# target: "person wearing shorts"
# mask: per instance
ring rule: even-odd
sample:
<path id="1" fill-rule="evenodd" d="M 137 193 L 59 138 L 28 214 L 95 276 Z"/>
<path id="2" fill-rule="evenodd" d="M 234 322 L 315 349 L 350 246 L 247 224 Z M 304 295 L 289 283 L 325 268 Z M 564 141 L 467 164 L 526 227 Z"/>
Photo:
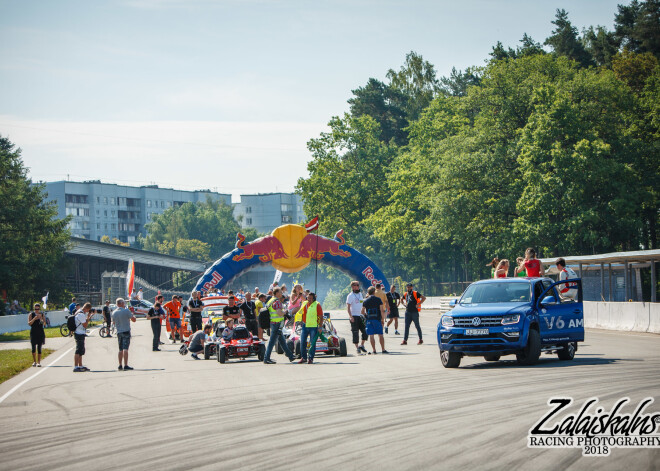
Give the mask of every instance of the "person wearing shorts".
<path id="1" fill-rule="evenodd" d="M 385 348 L 383 332 L 383 326 L 385 319 L 385 308 L 381 299 L 376 294 L 376 288 L 372 286 L 367 289 L 368 296 L 363 302 L 361 312 L 366 318 L 366 332 L 369 338 L 372 349 L 370 353 L 376 354 L 375 335 L 378 335 L 382 353 L 389 353 Z"/>
<path id="2" fill-rule="evenodd" d="M 197 360 L 201 360 L 196 354 L 204 350 L 204 345 L 206 338 L 212 331 L 213 327 L 209 324 L 206 324 L 203 329 L 196 332 L 191 336 L 188 348 L 188 350 L 191 354 L 191 357 Z"/>
<path id="3" fill-rule="evenodd" d="M 176 343 L 176 337 L 177 333 L 178 333 L 183 344 L 183 339 L 181 333 L 181 327 L 182 325 L 180 315 L 180 310 L 181 306 L 180 297 L 176 295 L 172 295 L 172 300 L 162 306 L 167 313 L 167 316 L 169 321 L 170 329 L 170 335 L 172 343 Z"/>
<path id="4" fill-rule="evenodd" d="M 131 333 L 130 322 L 136 322 L 136 318 L 130 310 L 126 307 L 125 299 L 121 298 L 117 298 L 116 302 L 117 308 L 112 314 L 112 319 L 116 327 L 119 351 L 118 356 L 119 363 L 118 370 L 121 371 L 127 371 L 134 369 L 128 365 L 128 350 L 130 345 Z"/>
<path id="5" fill-rule="evenodd" d="M 388 320 L 387 325 L 385 328 L 385 332 L 387 335 L 389 326 L 394 322 L 395 328 L 395 335 L 400 335 L 398 329 L 399 311 L 398 307 L 401 303 L 401 298 L 400 294 L 396 290 L 396 285 L 392 285 L 389 292 L 386 295 L 389 306 L 389 311 L 387 315 Z"/>
<path id="6" fill-rule="evenodd" d="M 90 370 L 82 364 L 82 358 L 85 353 L 85 348 L 86 330 L 89 320 L 92 315 L 92 306 L 89 302 L 84 304 L 82 308 L 76 312 L 75 317 L 76 328 L 74 332 L 74 336 L 76 344 L 76 347 L 74 355 L 74 372 L 85 372 Z"/>
<path id="7" fill-rule="evenodd" d="M 110 302 L 109 300 L 106 300 L 103 308 L 103 312 L 104 320 L 106 324 L 107 328 L 107 331 L 106 338 L 111 338 L 112 336 L 110 333 L 110 329 L 112 321 L 111 318 L 111 311 L 109 306 Z"/>
<path id="8" fill-rule="evenodd" d="M 41 309 L 40 304 L 36 303 L 33 307 L 35 309 L 28 315 L 28 325 L 30 325 L 30 337 L 33 362 L 32 366 L 41 367 L 42 346 L 45 342 L 45 333 L 44 329 L 45 321 L 45 316 Z"/>

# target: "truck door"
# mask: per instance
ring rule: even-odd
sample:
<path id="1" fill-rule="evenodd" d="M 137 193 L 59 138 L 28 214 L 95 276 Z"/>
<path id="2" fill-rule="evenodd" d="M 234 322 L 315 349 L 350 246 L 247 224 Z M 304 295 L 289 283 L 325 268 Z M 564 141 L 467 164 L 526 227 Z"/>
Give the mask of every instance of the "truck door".
<path id="1" fill-rule="evenodd" d="M 543 280 L 544 291 L 536 301 L 539 317 L 541 338 L 544 343 L 558 343 L 572 341 L 584 341 L 584 327 L 581 279 L 571 279 L 553 283 L 549 280 Z M 567 292 L 566 287 L 570 287 L 575 296 L 571 297 L 561 296 L 560 293 Z"/>

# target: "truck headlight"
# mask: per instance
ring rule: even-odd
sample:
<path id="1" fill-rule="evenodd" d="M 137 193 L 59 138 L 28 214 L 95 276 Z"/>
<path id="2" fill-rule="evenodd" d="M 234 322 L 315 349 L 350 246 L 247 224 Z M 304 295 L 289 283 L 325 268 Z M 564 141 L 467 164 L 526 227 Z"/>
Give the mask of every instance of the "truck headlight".
<path id="1" fill-rule="evenodd" d="M 510 324 L 515 324 L 519 322 L 520 320 L 520 314 L 511 314 L 513 315 L 508 315 L 503 317 L 501 323 L 501 324 L 505 325 Z"/>
<path id="2" fill-rule="evenodd" d="M 441 318 L 441 322 L 444 327 L 452 327 L 454 326 L 454 322 L 453 317 L 445 315 Z"/>

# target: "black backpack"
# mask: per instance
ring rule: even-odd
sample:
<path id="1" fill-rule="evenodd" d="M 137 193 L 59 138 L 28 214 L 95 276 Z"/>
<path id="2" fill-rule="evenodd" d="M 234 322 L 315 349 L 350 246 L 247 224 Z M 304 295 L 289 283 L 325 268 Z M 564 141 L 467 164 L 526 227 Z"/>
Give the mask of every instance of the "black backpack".
<path id="1" fill-rule="evenodd" d="M 73 333 L 74 333 L 77 328 L 76 322 L 75 319 L 75 314 L 67 317 L 67 326 L 70 332 Z"/>

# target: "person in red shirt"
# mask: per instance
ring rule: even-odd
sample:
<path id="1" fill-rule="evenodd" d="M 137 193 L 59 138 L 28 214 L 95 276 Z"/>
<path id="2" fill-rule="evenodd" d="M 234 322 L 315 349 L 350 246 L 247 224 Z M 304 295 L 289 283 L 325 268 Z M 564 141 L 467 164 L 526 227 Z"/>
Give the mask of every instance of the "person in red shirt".
<path id="1" fill-rule="evenodd" d="M 494 274 L 494 278 L 506 278 L 508 275 L 509 265 L 509 261 L 506 259 L 502 259 L 498 264 Z"/>
<path id="2" fill-rule="evenodd" d="M 178 332 L 181 340 L 183 344 L 183 337 L 181 333 L 181 323 L 180 312 L 181 304 L 177 295 L 172 296 L 172 300 L 164 304 L 163 307 L 167 314 L 170 327 L 170 331 L 172 340 L 172 343 L 176 343 L 176 333 Z"/>
<path id="3" fill-rule="evenodd" d="M 540 277 L 544 276 L 544 268 L 540 261 L 536 257 L 536 251 L 532 248 L 528 248 L 525 252 L 525 258 L 521 264 L 519 268 L 524 268 L 526 271 L 528 277 Z"/>

